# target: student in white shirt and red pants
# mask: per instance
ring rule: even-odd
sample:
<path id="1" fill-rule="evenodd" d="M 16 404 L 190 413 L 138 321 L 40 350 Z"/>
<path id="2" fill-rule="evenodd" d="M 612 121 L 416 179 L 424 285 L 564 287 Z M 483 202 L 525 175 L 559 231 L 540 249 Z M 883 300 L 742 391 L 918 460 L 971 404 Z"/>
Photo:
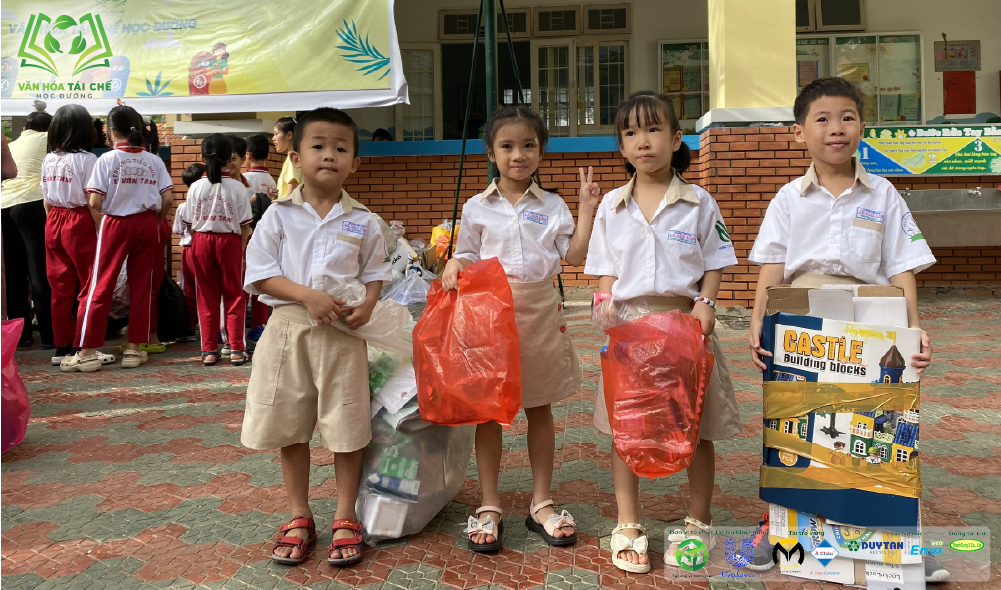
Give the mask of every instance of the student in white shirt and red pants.
<path id="1" fill-rule="evenodd" d="M 223 134 L 214 134 L 202 141 L 202 154 L 206 167 L 206 175 L 190 187 L 182 218 L 193 234 L 192 251 L 202 348 L 203 365 L 214 365 L 219 358 L 218 343 L 220 324 L 220 299 L 225 309 L 226 324 L 231 350 L 231 363 L 242 366 L 246 361 L 244 333 L 245 329 L 246 305 L 242 283 L 243 273 L 243 253 L 250 231 L 251 212 L 246 185 L 222 174 L 232 155 L 232 142 Z"/>
<path id="2" fill-rule="evenodd" d="M 97 350 L 104 342 L 112 297 L 122 265 L 127 260 L 127 275 L 130 292 L 129 343 L 122 359 L 123 368 L 136 368 L 148 360 L 147 352 L 140 350 L 140 344 L 149 342 L 153 268 L 156 257 L 158 224 L 167 216 L 173 198 L 171 177 L 161 159 L 143 149 L 142 119 L 138 112 L 128 106 L 118 106 L 110 111 L 107 121 L 108 134 L 115 142 L 115 148 L 99 158 L 86 185 L 91 207 L 102 210 L 103 216 L 97 238 L 97 251 L 86 304 L 77 312 L 83 316 L 81 323 L 81 350 L 75 355 L 66 359 L 61 366 L 62 371 L 94 372 L 101 368 L 102 362 Z"/>

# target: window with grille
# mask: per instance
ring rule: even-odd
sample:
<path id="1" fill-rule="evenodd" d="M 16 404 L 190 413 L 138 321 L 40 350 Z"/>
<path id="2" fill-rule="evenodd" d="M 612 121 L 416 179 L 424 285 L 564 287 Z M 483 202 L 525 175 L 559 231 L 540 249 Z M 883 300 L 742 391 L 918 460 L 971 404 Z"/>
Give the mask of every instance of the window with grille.
<path id="1" fill-rule="evenodd" d="M 561 35 L 578 34 L 580 31 L 578 15 L 578 9 L 575 7 L 549 7 L 542 9 L 537 8 L 535 12 L 536 18 L 536 25 L 535 30 L 537 35 L 543 36 L 550 35 Z"/>
<path id="2" fill-rule="evenodd" d="M 584 22 L 584 32 L 589 34 L 604 33 L 617 33 L 630 32 L 630 18 L 631 6 L 626 4 L 621 5 L 593 6 L 587 6 Z"/>
<path id="3" fill-rule="evenodd" d="M 507 16 L 508 26 L 512 37 L 519 36 L 527 36 L 529 33 L 529 16 L 528 11 L 513 11 L 507 10 Z M 506 35 L 507 31 L 505 29 L 502 15 L 499 15 L 497 22 L 497 31 L 500 36 Z"/>
<path id="4" fill-rule="evenodd" d="M 443 36 L 473 36 L 476 23 L 476 13 L 469 13 L 459 14 L 455 13 L 443 15 L 442 26 L 441 30 Z"/>
<path id="5" fill-rule="evenodd" d="M 472 40 L 475 36 L 477 11 L 473 11 L 441 11 L 439 22 L 439 40 Z M 508 25 L 512 38 L 526 38 L 531 36 L 531 9 L 526 9 L 506 10 Z M 500 40 L 506 39 L 507 30 L 505 29 L 503 15 L 498 13 L 496 19 L 497 34 Z M 479 38 L 484 37 L 484 30 L 481 22 Z"/>
<path id="6" fill-rule="evenodd" d="M 906 462 L 908 459 L 908 452 L 904 449 L 898 448 L 896 451 L 896 461 L 901 462 Z"/>
<path id="7" fill-rule="evenodd" d="M 866 31 L 867 14 L 865 0 L 796 0 L 796 27 L 798 31 Z"/>
<path id="8" fill-rule="evenodd" d="M 433 140 L 435 125 L 435 64 L 434 51 L 430 49 L 401 49 L 401 62 L 408 85 L 410 104 L 401 104 L 402 116 L 402 137 L 397 137 L 406 141 L 419 140 Z"/>
<path id="9" fill-rule="evenodd" d="M 853 446 L 853 451 L 857 454 L 865 454 L 865 443 L 860 440 L 856 440 Z"/>

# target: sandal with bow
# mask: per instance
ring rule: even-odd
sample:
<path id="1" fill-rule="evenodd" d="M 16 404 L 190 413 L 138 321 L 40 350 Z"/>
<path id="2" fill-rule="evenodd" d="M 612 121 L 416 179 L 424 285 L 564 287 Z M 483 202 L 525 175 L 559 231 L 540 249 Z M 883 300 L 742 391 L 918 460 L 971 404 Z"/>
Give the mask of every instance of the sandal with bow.
<path id="1" fill-rule="evenodd" d="M 525 522 L 528 529 L 540 535 L 550 546 L 567 546 L 572 545 L 577 541 L 575 521 L 568 511 L 564 510 L 559 514 L 551 514 L 545 522 L 539 522 L 537 514 L 543 507 L 554 506 L 553 500 L 549 499 L 537 505 L 530 505 L 530 515 L 526 518 Z M 556 530 L 570 528 L 574 531 L 569 535 L 558 537 L 553 536 Z"/>
<path id="2" fill-rule="evenodd" d="M 362 529 L 362 525 L 358 522 L 347 519 L 339 519 L 332 522 L 332 533 L 344 529 L 354 531 L 354 536 L 342 539 L 334 539 L 328 550 L 327 562 L 332 566 L 343 567 L 355 564 L 362 560 L 362 551 L 363 541 L 361 533 Z M 336 550 L 341 550 L 346 548 L 354 548 L 358 550 L 357 554 L 352 556 L 339 558 L 332 558 L 331 553 Z"/>
<path id="3" fill-rule="evenodd" d="M 686 525 L 693 525 L 705 533 L 698 533 L 685 530 L 681 539 L 676 541 L 664 554 L 664 561 L 666 565 L 678 567 L 677 554 L 678 549 L 688 540 L 697 540 L 704 543 L 708 551 L 712 551 L 716 545 L 715 535 L 710 525 L 690 517 L 686 517 L 685 520 Z M 674 540 L 678 537 L 676 531 L 668 540 Z M 702 537 L 708 533 L 708 541 L 703 541 Z"/>
<path id="4" fill-rule="evenodd" d="M 628 550 L 634 551 L 640 555 L 647 555 L 648 547 L 648 540 L 643 525 L 636 523 L 624 523 L 614 527 L 610 540 L 613 564 L 621 570 L 631 573 L 648 573 L 651 569 L 651 563 L 641 564 L 634 564 L 618 556 L 620 552 Z M 640 536 L 635 540 L 619 533 L 625 529 L 635 529 L 640 531 Z"/>
<path id="5" fill-rule="evenodd" d="M 469 536 L 468 543 L 469 549 L 475 552 L 482 553 L 495 553 L 502 549 L 503 524 L 502 517 L 503 512 L 499 507 L 491 506 L 482 506 L 476 510 L 476 516 L 470 516 L 467 523 L 467 526 L 464 532 Z M 478 517 L 482 512 L 493 512 L 500 515 L 501 522 L 495 524 L 492 517 L 488 515 L 486 520 L 480 524 Z M 483 534 L 495 537 L 495 541 L 488 543 L 476 543 L 471 539 L 478 534 Z"/>
<path id="6" fill-rule="evenodd" d="M 295 517 L 290 522 L 283 524 L 278 528 L 281 535 L 275 544 L 270 557 L 273 562 L 281 564 L 293 566 L 302 564 L 306 560 L 308 553 L 308 549 L 315 541 L 317 536 L 314 519 L 303 517 Z M 273 552 L 280 547 L 290 547 L 299 549 L 300 555 L 298 558 L 286 557 L 280 557 Z M 309 531 L 309 538 L 307 539 L 291 536 L 285 536 L 284 533 L 294 529 L 305 529 Z"/>

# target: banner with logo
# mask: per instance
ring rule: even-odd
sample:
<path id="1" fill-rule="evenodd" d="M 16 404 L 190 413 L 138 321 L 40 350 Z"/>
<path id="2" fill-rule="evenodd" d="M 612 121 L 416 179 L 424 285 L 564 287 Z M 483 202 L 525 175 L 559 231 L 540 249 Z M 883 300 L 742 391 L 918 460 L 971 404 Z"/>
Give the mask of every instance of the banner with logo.
<path id="1" fill-rule="evenodd" d="M 283 0 L 274 2 L 176 0 L 5 0 L 0 17 L 2 28 L 2 102 L 4 115 L 29 114 L 35 99 L 46 101 L 50 113 L 63 104 L 79 103 L 96 113 L 106 112 L 121 100 L 145 113 L 193 113 L 304 110 L 323 105 L 350 108 L 391 105 L 407 100 L 393 15 L 393 0 Z"/>
<path id="2" fill-rule="evenodd" d="M 945 126 L 937 127 L 870 128 L 866 130 L 857 155 L 866 171 L 875 174 L 893 176 L 918 174 L 927 175 L 982 175 L 1001 174 L 1001 125 Z"/>

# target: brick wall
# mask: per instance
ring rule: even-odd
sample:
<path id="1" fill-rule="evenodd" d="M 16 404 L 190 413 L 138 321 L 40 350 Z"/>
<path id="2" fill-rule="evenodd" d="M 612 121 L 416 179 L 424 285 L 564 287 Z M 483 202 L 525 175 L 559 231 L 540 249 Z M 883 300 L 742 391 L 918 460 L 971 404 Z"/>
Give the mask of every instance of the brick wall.
<path id="1" fill-rule="evenodd" d="M 707 189 L 717 199 L 734 242 L 739 264 L 724 275 L 719 298 L 730 305 L 751 306 L 758 268 L 746 261 L 769 201 L 781 186 L 804 173 L 811 162 L 803 144 L 796 143 L 788 127 L 715 129 L 704 134 L 687 177 Z M 387 220 L 397 219 L 405 223 L 408 238 L 430 239 L 432 227 L 451 217 L 459 156 L 407 156 L 364 159 L 358 172 L 349 177 L 345 189 Z M 578 167 L 594 166 L 594 177 L 605 193 L 629 180 L 618 152 L 562 153 L 547 155 L 540 172 L 544 187 L 559 190 L 576 216 L 579 185 Z M 1001 285 L 1001 248 L 960 248 L 933 250 L 940 262 L 919 275 L 919 284 L 931 286 L 972 285 Z M 976 177 L 910 177 L 890 178 L 898 188 L 955 188 L 1001 185 L 1000 176 Z M 184 199 L 185 191 L 180 174 L 187 165 L 200 160 L 200 141 L 186 140 L 173 143 L 171 166 L 177 204 Z M 486 187 L 486 158 L 481 154 L 466 157 L 460 194 L 460 213 L 463 202 Z M 583 267 L 565 267 L 563 278 L 567 286 L 595 285 L 597 281 L 583 273 Z M 284 157 L 274 152 L 268 159 L 275 177 L 279 174 Z M 180 248 L 174 248 L 174 270 L 179 271 Z"/>

